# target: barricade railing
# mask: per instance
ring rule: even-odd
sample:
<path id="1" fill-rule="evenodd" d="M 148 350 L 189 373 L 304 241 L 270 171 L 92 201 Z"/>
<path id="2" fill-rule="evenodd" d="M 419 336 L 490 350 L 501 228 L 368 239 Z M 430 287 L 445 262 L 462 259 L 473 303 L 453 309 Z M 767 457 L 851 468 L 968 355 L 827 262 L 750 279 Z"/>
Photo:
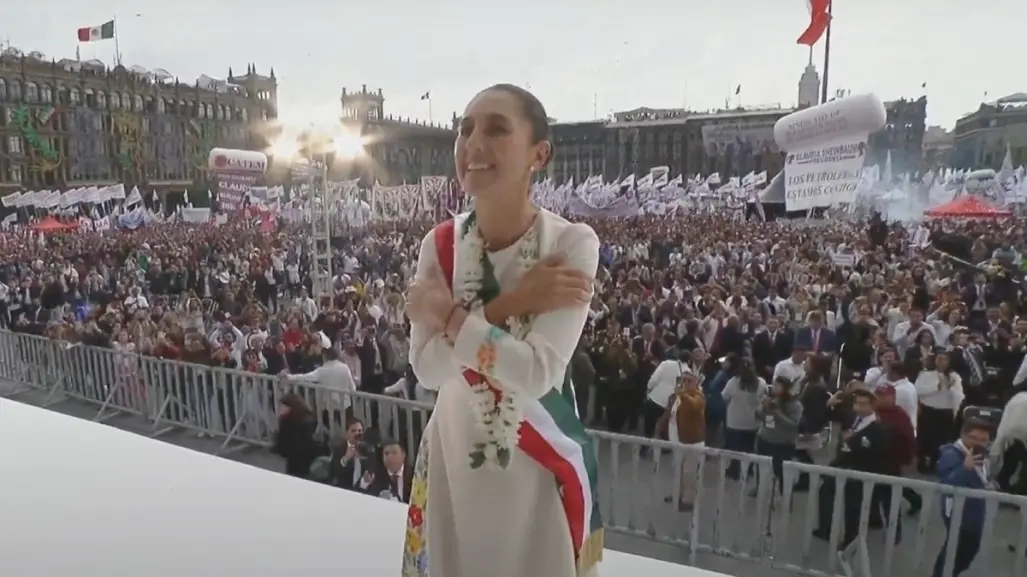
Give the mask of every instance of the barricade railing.
<path id="1" fill-rule="evenodd" d="M 818 576 L 894 577 L 929 574 L 945 542 L 942 576 L 951 576 L 957 560 L 955 544 L 962 531 L 963 510 L 984 503 L 985 513 L 976 565 L 987 562 L 990 576 L 1022 576 L 1027 569 L 1027 498 L 986 491 L 978 491 L 907 478 L 890 477 L 797 462 L 784 462 L 777 478 L 771 458 L 592 430 L 599 454 L 602 513 L 611 534 L 674 546 L 672 555 L 691 565 L 707 566 L 707 555 L 756 563 L 790 573 Z M 271 447 L 277 427 L 277 407 L 284 394 L 299 394 L 319 415 L 321 436 L 341 440 L 348 411 L 385 437 L 399 441 L 413 455 L 433 407 L 428 404 L 361 392 L 344 393 L 319 384 L 291 382 L 279 377 L 154 358 L 116 350 L 52 341 L 38 336 L 0 331 L 0 378 L 16 386 L 5 396 L 16 397 L 33 392 L 33 401 L 46 406 L 72 399 L 94 406 L 96 422 L 128 414 L 147 425 L 144 432 L 155 437 L 182 430 L 220 440 L 220 455 L 248 447 Z M 905 492 L 919 495 L 924 505 L 917 520 L 905 519 L 900 506 Z M 820 544 L 813 534 L 815 528 L 828 529 L 827 544 Z M 873 532 L 870 521 L 879 512 L 885 530 Z M 941 508 L 951 507 L 953 523 L 943 523 Z M 800 479 L 812 489 L 805 493 L 795 489 Z"/>

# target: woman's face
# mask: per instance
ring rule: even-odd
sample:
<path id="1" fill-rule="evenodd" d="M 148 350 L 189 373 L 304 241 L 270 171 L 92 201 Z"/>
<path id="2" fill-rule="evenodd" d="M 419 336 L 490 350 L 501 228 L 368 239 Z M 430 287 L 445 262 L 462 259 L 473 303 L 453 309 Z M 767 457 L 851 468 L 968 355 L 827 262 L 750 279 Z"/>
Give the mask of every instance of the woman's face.
<path id="1" fill-rule="evenodd" d="M 936 370 L 940 371 L 944 371 L 949 368 L 950 360 L 947 355 L 940 354 L 935 356 L 935 364 Z"/>
<path id="2" fill-rule="evenodd" d="M 494 89 L 481 92 L 467 105 L 460 123 L 455 149 L 456 174 L 464 190 L 475 196 L 488 196 L 525 188 L 533 169 L 537 170 L 541 168 L 549 153 L 549 142 L 533 143 L 532 125 L 524 115 L 524 106 L 520 99 L 507 91 Z"/>

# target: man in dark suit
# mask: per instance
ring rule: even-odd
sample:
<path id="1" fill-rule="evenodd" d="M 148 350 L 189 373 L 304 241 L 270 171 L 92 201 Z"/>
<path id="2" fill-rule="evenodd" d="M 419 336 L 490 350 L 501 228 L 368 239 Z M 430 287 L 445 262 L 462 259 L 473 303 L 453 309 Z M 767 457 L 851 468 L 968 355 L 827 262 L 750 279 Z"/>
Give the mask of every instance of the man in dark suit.
<path id="1" fill-rule="evenodd" d="M 632 339 L 631 351 L 637 362 L 635 371 L 631 378 L 632 405 L 629 413 L 627 426 L 629 431 L 634 431 L 639 413 L 645 400 L 649 380 L 658 365 L 664 360 L 666 352 L 666 346 L 660 339 L 656 338 L 656 329 L 652 324 L 648 323 L 642 326 L 641 335 Z"/>
<path id="2" fill-rule="evenodd" d="M 331 460 L 329 471 L 331 483 L 341 488 L 349 490 L 359 490 L 361 483 L 366 480 L 373 479 L 374 462 L 372 449 L 364 440 L 364 425 L 360 420 L 354 419 L 348 423 L 346 431 L 346 439 L 332 451 Z"/>
<path id="3" fill-rule="evenodd" d="M 375 326 L 367 326 L 362 328 L 362 340 L 358 349 L 358 353 L 361 363 L 361 376 L 359 390 L 365 392 L 379 395 L 383 394 L 385 386 L 385 368 L 387 364 L 387 348 L 382 346 L 378 339 L 378 335 Z M 376 402 L 370 403 L 371 427 L 376 428 L 379 422 L 379 408 Z"/>
<path id="4" fill-rule="evenodd" d="M 997 307 L 1001 301 L 1000 295 L 987 280 L 987 276 L 981 272 L 974 274 L 974 282 L 966 285 L 961 289 L 961 298 L 969 314 L 969 323 L 975 327 L 984 327 L 986 312 L 989 308 Z"/>
<path id="5" fill-rule="evenodd" d="M 793 336 L 790 331 L 781 329 L 779 319 L 775 317 L 768 317 L 766 324 L 766 330 L 757 334 L 753 340 L 753 358 L 758 371 L 768 382 L 777 363 L 791 355 Z"/>
<path id="6" fill-rule="evenodd" d="M 367 494 L 405 503 L 409 502 L 413 473 L 412 468 L 406 465 L 406 452 L 398 442 L 390 441 L 384 444 L 382 448 L 382 466 L 375 469 L 370 475 L 363 478 L 359 485 L 360 489 Z"/>
<path id="7" fill-rule="evenodd" d="M 631 329 L 633 334 L 637 334 L 639 327 L 645 324 L 654 322 L 652 310 L 648 307 L 641 303 L 641 300 L 637 294 L 632 294 L 629 301 L 620 307 L 617 314 L 617 319 L 620 325 Z"/>
<path id="8" fill-rule="evenodd" d="M 823 318 L 820 311 L 811 311 L 807 317 L 807 326 L 799 329 L 795 335 L 796 341 L 804 343 L 812 353 L 821 354 L 834 354 L 837 350 L 837 344 L 834 332 L 823 327 Z"/>
<path id="9" fill-rule="evenodd" d="M 838 453 L 831 466 L 836 468 L 878 474 L 884 472 L 881 467 L 889 455 L 887 430 L 876 419 L 874 394 L 864 389 L 857 389 L 851 392 L 840 391 L 833 396 L 828 404 L 832 409 L 840 406 L 846 395 L 851 396 L 853 403 L 853 419 L 839 446 Z M 845 548 L 857 537 L 863 496 L 863 482 L 850 479 L 843 487 L 843 530 L 840 548 Z M 838 484 L 834 477 L 823 477 L 818 496 L 818 526 L 813 533 L 814 537 L 829 540 L 833 514 L 833 506 Z"/>

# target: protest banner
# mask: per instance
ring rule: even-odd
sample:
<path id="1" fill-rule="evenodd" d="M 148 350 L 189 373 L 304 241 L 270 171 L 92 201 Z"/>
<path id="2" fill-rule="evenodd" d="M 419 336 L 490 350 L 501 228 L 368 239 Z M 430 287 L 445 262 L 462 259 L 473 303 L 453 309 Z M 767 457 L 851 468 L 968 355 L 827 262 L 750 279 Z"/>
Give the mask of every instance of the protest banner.
<path id="1" fill-rule="evenodd" d="M 858 185 L 866 155 L 867 141 L 871 133 L 884 127 L 886 120 L 886 112 L 880 100 L 873 94 L 846 97 L 796 112 L 782 118 L 776 124 L 774 130 L 775 139 L 781 149 L 787 152 L 784 170 L 786 211 L 797 211 L 851 202 Z"/>

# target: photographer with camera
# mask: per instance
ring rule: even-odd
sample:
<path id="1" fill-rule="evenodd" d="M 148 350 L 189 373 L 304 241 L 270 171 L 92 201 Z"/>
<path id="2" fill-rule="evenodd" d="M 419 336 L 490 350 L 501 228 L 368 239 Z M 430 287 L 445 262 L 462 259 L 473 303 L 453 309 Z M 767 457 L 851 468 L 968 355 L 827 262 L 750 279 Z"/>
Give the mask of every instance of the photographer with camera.
<path id="1" fill-rule="evenodd" d="M 375 463 L 373 446 L 364 441 L 364 423 L 358 419 L 353 419 L 347 423 L 345 440 L 332 451 L 330 469 L 330 481 L 333 485 L 349 490 L 360 490 L 361 485 L 367 486 L 374 478 Z"/>

